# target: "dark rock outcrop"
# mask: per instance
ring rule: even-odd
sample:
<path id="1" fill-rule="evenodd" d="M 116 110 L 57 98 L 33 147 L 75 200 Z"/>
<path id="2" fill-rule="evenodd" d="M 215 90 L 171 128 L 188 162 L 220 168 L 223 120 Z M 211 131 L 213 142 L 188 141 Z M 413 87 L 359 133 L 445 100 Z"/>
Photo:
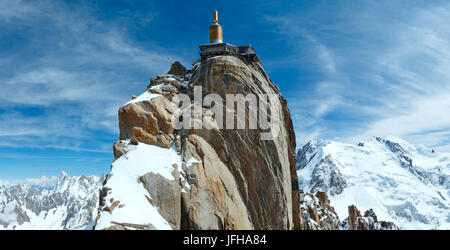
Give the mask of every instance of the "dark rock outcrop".
<path id="1" fill-rule="evenodd" d="M 178 61 L 177 61 L 173 63 L 168 73 L 169 74 L 175 75 L 179 75 L 183 76 L 188 73 L 188 70 Z"/>
<path id="2" fill-rule="evenodd" d="M 397 230 L 399 229 L 394 223 L 385 221 L 378 221 L 376 214 L 372 209 L 367 210 L 362 217 L 358 209 L 354 205 L 348 206 L 348 216 L 345 220 L 341 222 L 326 193 L 318 191 L 315 195 L 306 192 L 304 200 L 301 203 L 302 221 L 303 219 L 302 229 L 307 230 Z"/>
<path id="3" fill-rule="evenodd" d="M 377 217 L 375 213 L 372 209 L 365 211 L 363 217 L 357 207 L 353 205 L 348 207 L 348 218 L 345 219 L 342 224 L 343 229 L 352 230 L 397 230 L 399 229 L 394 223 L 385 221 L 378 221 Z"/>
<path id="4" fill-rule="evenodd" d="M 301 210 L 303 222 L 302 229 L 307 230 L 339 230 L 341 227 L 341 223 L 337 214 L 332 206 L 331 206 L 326 193 L 324 192 L 318 192 L 314 195 L 310 193 L 305 194 L 305 198 L 301 203 Z"/>

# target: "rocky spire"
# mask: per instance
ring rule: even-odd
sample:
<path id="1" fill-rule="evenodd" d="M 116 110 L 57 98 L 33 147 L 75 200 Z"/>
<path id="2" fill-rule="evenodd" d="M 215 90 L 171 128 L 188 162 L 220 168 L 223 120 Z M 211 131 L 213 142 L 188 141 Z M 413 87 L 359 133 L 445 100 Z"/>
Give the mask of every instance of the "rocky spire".
<path id="1" fill-rule="evenodd" d="M 160 229 L 299 229 L 301 224 L 295 153 L 295 136 L 289 111 L 286 100 L 282 97 L 278 88 L 268 77 L 259 61 L 255 62 L 232 56 L 218 56 L 195 64 L 187 75 L 159 75 L 151 80 L 146 92 L 119 109 L 120 141 L 115 144 L 114 149 L 116 160 L 103 188 L 96 229 L 126 229 L 130 224 Z M 176 129 L 171 122 L 171 118 L 178 107 L 170 104 L 176 94 L 194 95 L 196 87 L 203 87 L 202 97 L 212 93 L 225 99 L 227 94 L 262 94 L 275 96 L 271 105 L 277 108 L 271 113 L 279 125 L 279 135 L 271 140 L 261 140 L 263 129 L 184 129 Z M 214 106 L 193 102 L 189 106 L 205 115 L 209 115 Z M 124 195 L 142 194 L 142 196 L 130 198 Z M 194 117 L 190 120 L 194 124 L 200 121 Z M 142 216 L 136 216 L 142 210 Z M 156 214 L 150 218 L 147 214 Z M 117 195 L 123 192 L 124 196 Z"/>

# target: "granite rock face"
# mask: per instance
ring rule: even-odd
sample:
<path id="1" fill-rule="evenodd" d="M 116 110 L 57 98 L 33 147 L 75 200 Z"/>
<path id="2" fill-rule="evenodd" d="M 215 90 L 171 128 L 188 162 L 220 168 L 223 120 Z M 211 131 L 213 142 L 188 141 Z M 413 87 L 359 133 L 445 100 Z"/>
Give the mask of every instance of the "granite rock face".
<path id="1" fill-rule="evenodd" d="M 104 186 L 104 190 L 100 204 L 97 229 L 128 229 L 123 225 L 139 224 L 143 227 L 159 229 L 169 227 L 173 229 L 301 229 L 301 220 L 298 185 L 296 172 L 295 143 L 295 134 L 286 101 L 264 71 L 260 61 L 253 62 L 231 56 L 219 56 L 194 64 L 192 70 L 183 70 L 176 62 L 172 67 L 170 75 L 159 75 L 151 81 L 145 93 L 135 98 L 119 109 L 120 141 L 114 145 L 114 153 L 116 160 Z M 119 210 L 135 205 L 120 202 L 122 198 L 117 194 L 123 186 L 113 184 L 120 178 L 113 168 L 131 168 L 135 166 L 125 164 L 142 144 L 156 146 L 171 155 L 179 155 L 165 169 L 171 168 L 171 176 L 160 174 L 154 169 L 156 156 L 151 153 L 141 158 L 148 167 L 148 172 L 140 168 L 139 176 L 130 177 L 147 191 L 144 195 L 149 202 L 142 209 L 157 210 L 163 221 L 160 227 L 157 221 L 131 221 Z M 201 98 L 212 93 L 226 101 L 227 94 L 247 96 L 249 94 L 272 96 L 267 113 L 274 125 L 268 129 L 249 129 L 250 105 L 246 106 L 245 121 L 239 121 L 235 111 L 233 119 L 248 125 L 243 128 L 220 128 L 221 122 L 212 110 L 217 107 L 217 103 L 196 102 L 194 92 L 201 86 Z M 194 110 L 189 124 L 210 123 L 211 127 L 176 128 L 171 120 L 179 107 L 172 102 L 177 94 L 186 94 L 193 101 L 188 106 Z M 116 206 L 113 211 L 105 211 L 110 205 L 110 201 L 119 201 L 122 207 Z M 269 131 L 274 135 L 270 141 L 260 139 Z M 196 110 L 202 114 L 203 120 L 194 114 Z M 222 107 L 225 115 L 225 102 Z"/>
<path id="2" fill-rule="evenodd" d="M 297 182 L 297 177 L 295 171 L 295 137 L 287 103 L 281 95 L 279 89 L 272 83 L 259 62 L 253 63 L 247 63 L 235 57 L 218 57 L 207 61 L 197 70 L 193 73 L 192 78 L 193 86 L 203 86 L 203 93 L 215 93 L 226 99 L 226 94 L 273 94 L 278 97 L 275 103 L 278 112 L 280 130 L 278 136 L 272 140 L 261 140 L 261 129 L 233 129 L 211 130 L 197 130 L 192 132 L 203 138 L 208 142 L 231 173 L 237 185 L 239 192 L 248 211 L 249 217 L 254 227 L 258 229 L 289 229 L 294 228 L 294 224 L 299 222 L 298 189 L 294 186 Z"/>

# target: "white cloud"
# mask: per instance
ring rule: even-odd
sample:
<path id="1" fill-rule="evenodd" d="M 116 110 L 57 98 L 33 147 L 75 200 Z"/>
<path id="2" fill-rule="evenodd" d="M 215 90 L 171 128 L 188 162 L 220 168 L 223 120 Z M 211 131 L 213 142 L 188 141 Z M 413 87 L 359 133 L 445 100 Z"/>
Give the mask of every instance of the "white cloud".
<path id="1" fill-rule="evenodd" d="M 17 147 L 45 147 L 79 150 L 103 151 L 105 147 L 94 131 L 118 135 L 117 110 L 134 94 L 138 94 L 144 90 L 150 75 L 167 71 L 173 61 L 182 59 L 155 46 L 150 50 L 138 45 L 129 38 L 123 26 L 98 20 L 89 7 L 81 5 L 76 9 L 70 9 L 62 3 L 43 1 L 36 2 L 0 1 L 0 24 L 2 19 L 22 18 L 21 22 L 33 24 L 35 33 L 27 39 L 39 41 L 38 47 L 33 48 L 35 43 L 30 43 L 28 50 L 38 50 L 37 56 L 32 56 L 27 53 L 11 54 L 9 58 L 0 58 L 0 63 L 7 74 L 0 73 L 0 112 L 3 108 L 7 113 L 0 113 L 0 146 Z M 41 112 L 34 115 L 23 115 L 19 109 L 28 107 L 38 107 Z M 143 18 L 142 22 L 149 22 L 154 13 Z M 12 9 L 6 10 L 1 7 L 12 4 Z M 29 13 L 33 13 L 33 21 L 26 18 Z M 35 23 L 45 23 L 45 30 L 41 30 L 41 26 Z M 90 148 L 82 143 L 88 141 L 92 142 Z M 138 18 L 136 13 L 123 13 Z"/>
<path id="2" fill-rule="evenodd" d="M 297 93 L 287 96 L 293 114 L 299 143 L 304 143 L 303 138 L 317 137 L 342 140 L 353 143 L 375 136 L 395 135 L 419 143 L 444 149 L 449 147 L 450 141 L 450 122 L 449 110 L 450 106 L 450 32 L 447 27 L 450 16 L 450 4 L 445 2 L 430 4 L 410 5 L 406 8 L 400 3 L 373 2 L 350 5 L 342 3 L 332 7 L 340 11 L 325 17 L 311 13 L 299 11 L 292 12 L 283 17 L 267 19 L 277 25 L 276 31 L 293 46 L 295 62 L 300 68 L 309 70 L 320 69 L 320 73 L 316 74 L 317 82 L 305 92 L 302 88 L 305 83 L 300 83 Z M 315 57 L 315 62 L 311 64 L 306 60 Z"/>
<path id="3" fill-rule="evenodd" d="M 0 21 L 10 22 L 11 21 L 16 18 L 21 18 L 26 17 L 33 13 L 37 12 L 37 10 L 33 5 L 28 3 L 21 0 L 0 0 Z"/>
<path id="4" fill-rule="evenodd" d="M 0 186 L 4 186 L 21 185 L 27 185 L 45 187 L 51 187 L 55 185 L 57 181 L 57 177 L 55 176 L 48 177 L 46 176 L 42 176 L 39 178 L 29 178 L 21 180 L 5 181 L 7 180 L 0 180 Z"/>
<path id="5" fill-rule="evenodd" d="M 434 131 L 450 131 L 450 34 L 445 27 L 450 17 L 450 5 L 446 5 L 418 11 L 415 16 L 416 20 L 405 21 L 396 34 L 397 43 L 391 47 L 378 63 L 376 70 L 381 74 L 388 74 L 390 81 L 386 79 L 385 86 L 393 85 L 390 90 L 391 94 L 382 99 L 387 104 L 379 107 L 385 114 L 369 124 L 363 133 L 357 137 L 367 137 L 373 135 L 378 135 L 382 136 L 391 134 L 413 140 L 417 143 L 421 142 L 430 146 L 440 146 L 444 148 L 449 144 L 450 133 L 438 133 Z"/>
<path id="6" fill-rule="evenodd" d="M 374 135 L 384 136 L 388 135 L 405 136 L 410 134 L 425 133 L 429 131 L 446 130 L 444 129 L 450 130 L 450 117 L 449 113 L 450 107 L 450 93 L 445 93 L 441 95 L 429 96 L 422 99 L 414 99 L 409 107 L 404 110 L 404 113 L 400 114 L 398 113 L 392 114 L 388 117 L 377 120 L 370 124 L 365 134 L 369 136 Z"/>

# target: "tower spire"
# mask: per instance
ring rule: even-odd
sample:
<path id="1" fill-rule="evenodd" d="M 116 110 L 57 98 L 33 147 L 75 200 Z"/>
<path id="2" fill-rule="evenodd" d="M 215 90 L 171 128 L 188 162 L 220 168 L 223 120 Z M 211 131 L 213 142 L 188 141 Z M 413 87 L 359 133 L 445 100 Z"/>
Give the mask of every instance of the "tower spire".
<path id="1" fill-rule="evenodd" d="M 218 11 L 216 10 L 214 10 L 213 15 L 213 22 L 214 24 L 218 24 Z"/>
<path id="2" fill-rule="evenodd" d="M 209 27 L 210 43 L 223 43 L 223 31 L 222 26 L 218 24 L 218 11 L 216 10 L 214 10 L 213 15 L 213 25 L 212 25 Z"/>

